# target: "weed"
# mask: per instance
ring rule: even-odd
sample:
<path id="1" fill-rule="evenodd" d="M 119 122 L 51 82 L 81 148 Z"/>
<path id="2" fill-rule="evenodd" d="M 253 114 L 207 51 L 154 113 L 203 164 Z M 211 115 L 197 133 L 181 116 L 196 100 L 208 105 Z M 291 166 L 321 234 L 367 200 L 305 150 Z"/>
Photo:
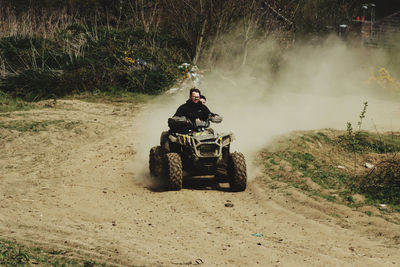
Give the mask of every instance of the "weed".
<path id="1" fill-rule="evenodd" d="M 361 129 L 362 124 L 362 120 L 365 118 L 366 112 L 368 106 L 368 102 L 367 101 L 365 102 L 364 103 L 363 109 L 359 117 L 360 119 L 360 121 L 358 123 L 358 131 L 362 130 Z"/>
<path id="2" fill-rule="evenodd" d="M 342 135 L 338 137 L 337 142 L 342 146 L 348 151 L 354 153 L 354 158 L 356 153 L 365 153 L 369 152 L 380 153 L 387 153 L 396 152 L 400 151 L 400 136 L 398 135 L 382 136 L 378 133 L 372 133 L 361 131 L 362 121 L 365 117 L 368 102 L 364 102 L 364 106 L 362 111 L 360 115 L 360 121 L 358 121 L 358 131 L 354 132 L 351 123 L 347 121 L 347 135 Z"/>
<path id="3" fill-rule="evenodd" d="M 275 165 L 279 165 L 279 163 L 274 160 L 276 159 L 272 158 L 270 161 L 271 164 Z"/>
<path id="4" fill-rule="evenodd" d="M 347 122 L 346 127 L 347 125 L 347 129 L 346 132 L 347 130 L 347 134 L 349 137 L 353 136 L 353 131 L 352 124 L 349 122 Z"/>
<path id="5" fill-rule="evenodd" d="M 370 211 L 365 211 L 364 213 L 369 216 L 372 216 L 374 214 Z"/>

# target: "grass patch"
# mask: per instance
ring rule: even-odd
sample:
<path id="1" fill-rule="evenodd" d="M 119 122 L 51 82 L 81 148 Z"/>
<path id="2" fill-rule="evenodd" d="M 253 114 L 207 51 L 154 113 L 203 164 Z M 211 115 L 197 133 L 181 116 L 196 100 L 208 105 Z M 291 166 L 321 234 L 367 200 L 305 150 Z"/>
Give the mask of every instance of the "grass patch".
<path id="1" fill-rule="evenodd" d="M 35 108 L 35 106 L 19 99 L 13 98 L 7 95 L 7 94 L 0 90 L 0 113 L 17 111 L 20 110 L 29 110 Z"/>
<path id="2" fill-rule="evenodd" d="M 327 135 L 325 133 L 321 132 L 318 131 L 318 132 L 305 133 L 304 136 L 301 136 L 302 139 L 308 142 L 319 142 L 328 143 L 332 142 L 331 138 Z"/>
<path id="3" fill-rule="evenodd" d="M 312 181 L 324 188 L 331 189 L 336 189 L 341 187 L 345 183 L 349 180 L 349 176 L 346 172 L 328 164 L 319 158 L 308 152 L 303 152 L 297 151 L 289 150 L 287 151 L 283 151 L 279 153 L 274 153 L 267 156 L 270 163 L 277 166 L 277 162 L 281 162 L 283 161 L 289 164 L 291 173 L 299 172 L 302 175 L 298 177 L 310 177 Z"/>
<path id="4" fill-rule="evenodd" d="M 71 259 L 63 256 L 62 255 L 68 254 L 68 251 L 60 251 L 56 250 L 48 251 L 43 250 L 40 248 L 31 248 L 12 242 L 5 240 L 0 239 L 0 265 L 3 266 L 68 266 L 109 266 L 109 265 L 98 263 L 94 261 L 90 260 L 81 260 Z"/>
<path id="5" fill-rule="evenodd" d="M 66 98 L 69 99 L 76 99 L 96 103 L 105 103 L 103 102 L 110 103 L 145 103 L 155 98 L 157 96 L 146 94 L 116 90 L 116 91 L 105 92 L 103 91 L 84 92 L 80 94 L 77 94 Z"/>
<path id="6" fill-rule="evenodd" d="M 36 121 L 16 120 L 12 120 L 10 121 L 0 122 L 0 128 L 12 130 L 20 132 L 37 132 L 47 130 L 49 126 L 56 126 L 65 129 L 70 130 L 74 128 L 78 125 L 82 123 L 78 121 L 72 122 L 66 122 L 63 120 L 56 120 Z"/>
<path id="7" fill-rule="evenodd" d="M 260 153 L 261 163 L 264 167 L 264 171 L 274 180 L 281 181 L 301 190 L 310 196 L 325 199 L 331 202 L 341 203 L 356 209 L 364 205 L 372 205 L 378 207 L 382 216 L 400 211 L 400 159 L 395 152 L 400 151 L 400 136 L 394 133 L 382 134 L 376 134 L 368 132 L 358 132 L 351 136 L 332 130 L 324 130 L 324 132 L 308 132 L 294 133 L 287 137 L 284 137 L 274 145 Z M 369 162 L 374 165 L 374 169 L 368 169 L 363 166 L 363 162 Z M 355 199 L 356 194 L 362 195 L 365 200 Z M 380 204 L 386 204 L 387 208 L 381 209 Z M 355 153 L 357 157 L 355 162 Z M 349 139 L 354 137 L 354 140 Z"/>

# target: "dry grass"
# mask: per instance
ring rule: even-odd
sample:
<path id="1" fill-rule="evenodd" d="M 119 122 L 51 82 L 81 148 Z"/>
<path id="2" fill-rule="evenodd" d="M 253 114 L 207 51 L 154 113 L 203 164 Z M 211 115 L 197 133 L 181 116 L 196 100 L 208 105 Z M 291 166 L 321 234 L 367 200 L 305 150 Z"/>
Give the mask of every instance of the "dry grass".
<path id="1" fill-rule="evenodd" d="M 16 11 L 10 7 L 6 7 L 0 11 L 0 38 L 19 35 L 28 36 L 32 36 L 39 35 L 45 37 L 51 37 L 58 31 L 62 30 L 72 23 L 78 20 L 74 15 L 68 14 L 65 8 L 56 10 L 49 10 L 43 9 L 39 11 L 34 10 L 33 8 L 17 16 Z"/>

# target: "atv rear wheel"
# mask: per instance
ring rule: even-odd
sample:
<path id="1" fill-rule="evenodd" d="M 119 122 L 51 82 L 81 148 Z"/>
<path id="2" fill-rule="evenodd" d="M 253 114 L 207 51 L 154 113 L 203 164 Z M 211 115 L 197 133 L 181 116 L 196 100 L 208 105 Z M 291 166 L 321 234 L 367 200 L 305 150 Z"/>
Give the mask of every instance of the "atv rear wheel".
<path id="1" fill-rule="evenodd" d="M 162 149 L 160 146 L 156 146 L 151 148 L 149 158 L 149 164 L 150 174 L 153 179 L 159 179 L 162 177 L 163 169 L 163 154 Z"/>
<path id="2" fill-rule="evenodd" d="M 182 161 L 180 155 L 177 153 L 167 153 L 166 156 L 166 177 L 168 181 L 171 190 L 181 190 L 182 188 L 183 173 L 182 166 Z"/>
<path id="3" fill-rule="evenodd" d="M 228 167 L 229 181 L 231 190 L 236 191 L 236 192 L 243 191 L 246 189 L 247 179 L 247 174 L 245 158 L 243 154 L 239 152 L 233 152 L 235 153 L 230 153 L 229 158 Z"/>

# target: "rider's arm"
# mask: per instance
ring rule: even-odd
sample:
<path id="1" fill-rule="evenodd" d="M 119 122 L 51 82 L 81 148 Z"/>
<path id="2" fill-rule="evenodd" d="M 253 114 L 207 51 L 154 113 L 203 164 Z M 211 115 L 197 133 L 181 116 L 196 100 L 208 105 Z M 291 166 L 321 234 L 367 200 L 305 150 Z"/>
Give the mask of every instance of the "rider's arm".
<path id="1" fill-rule="evenodd" d="M 179 117 L 187 115 L 184 113 L 184 108 L 182 104 L 177 110 L 174 115 L 174 117 L 177 116 Z"/>

